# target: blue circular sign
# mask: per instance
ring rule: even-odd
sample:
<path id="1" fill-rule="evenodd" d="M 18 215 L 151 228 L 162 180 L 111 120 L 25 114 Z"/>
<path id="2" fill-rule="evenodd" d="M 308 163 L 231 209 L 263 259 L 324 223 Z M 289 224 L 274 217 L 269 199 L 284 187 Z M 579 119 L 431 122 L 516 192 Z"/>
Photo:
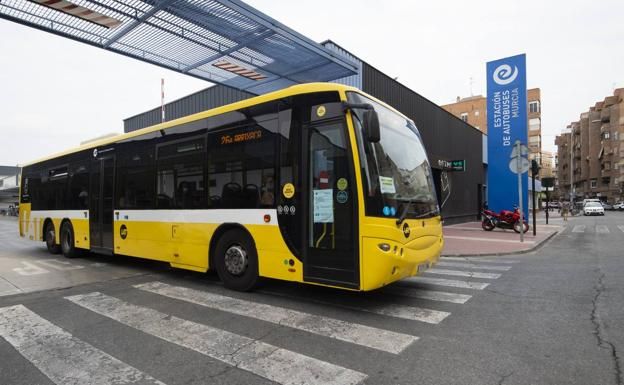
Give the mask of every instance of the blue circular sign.
<path id="1" fill-rule="evenodd" d="M 391 216 L 395 216 L 396 214 L 396 208 L 392 206 L 391 208 L 390 206 L 390 214 Z"/>
<path id="2" fill-rule="evenodd" d="M 385 216 L 389 216 L 391 212 L 391 210 L 389 206 L 385 206 L 383 209 L 383 213 Z"/>
<path id="3" fill-rule="evenodd" d="M 343 204 L 347 202 L 348 198 L 348 193 L 345 191 L 339 191 L 337 194 L 336 199 L 338 202 L 339 203 Z"/>

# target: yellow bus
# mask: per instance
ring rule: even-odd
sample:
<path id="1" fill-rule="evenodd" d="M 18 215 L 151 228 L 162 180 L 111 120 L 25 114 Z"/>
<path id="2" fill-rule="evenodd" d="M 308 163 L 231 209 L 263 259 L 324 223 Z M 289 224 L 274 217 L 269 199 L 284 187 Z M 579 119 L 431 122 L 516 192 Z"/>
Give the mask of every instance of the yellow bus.
<path id="1" fill-rule="evenodd" d="M 413 122 L 392 108 L 355 88 L 331 83 L 309 83 L 288 88 L 143 129 L 89 143 L 24 166 L 21 175 L 19 236 L 45 243 L 49 252 L 75 257 L 86 251 L 112 255 L 139 257 L 167 262 L 174 267 L 203 272 L 213 268 L 228 288 L 244 291 L 252 289 L 262 277 L 364 291 L 376 289 L 405 277 L 416 275 L 436 262 L 443 247 L 442 222 L 429 162 L 419 133 Z"/>

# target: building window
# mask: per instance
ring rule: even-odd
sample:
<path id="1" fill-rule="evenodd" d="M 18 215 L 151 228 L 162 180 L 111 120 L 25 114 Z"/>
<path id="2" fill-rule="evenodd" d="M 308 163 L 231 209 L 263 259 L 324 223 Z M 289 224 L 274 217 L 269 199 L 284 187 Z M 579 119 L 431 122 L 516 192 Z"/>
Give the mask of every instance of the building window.
<path id="1" fill-rule="evenodd" d="M 468 113 L 461 113 L 460 116 L 461 120 L 465 122 L 468 122 Z"/>
<path id="2" fill-rule="evenodd" d="M 532 113 L 539 113 L 539 101 L 531 101 L 533 102 L 529 102 L 529 112 Z"/>
<path id="3" fill-rule="evenodd" d="M 475 110 L 474 114 L 475 116 L 479 116 L 480 112 L 479 110 Z"/>
<path id="4" fill-rule="evenodd" d="M 605 131 L 604 133 L 603 131 L 603 139 L 608 140 L 610 137 L 610 133 L 609 131 Z"/>
<path id="5" fill-rule="evenodd" d="M 593 190 L 594 189 L 597 187 L 597 183 L 596 179 L 592 179 L 590 182 L 590 186 Z"/>
<path id="6" fill-rule="evenodd" d="M 539 118 L 533 118 L 529 120 L 529 130 L 531 131 L 535 131 L 540 130 L 541 126 L 541 123 Z"/>

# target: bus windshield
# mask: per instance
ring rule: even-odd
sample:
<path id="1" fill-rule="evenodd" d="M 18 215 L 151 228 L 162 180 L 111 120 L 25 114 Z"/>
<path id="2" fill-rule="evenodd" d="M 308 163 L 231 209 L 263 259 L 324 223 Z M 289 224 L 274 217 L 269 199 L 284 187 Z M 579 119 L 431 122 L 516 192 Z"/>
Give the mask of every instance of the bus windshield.
<path id="1" fill-rule="evenodd" d="M 364 140 L 361 132 L 362 110 L 354 111 L 354 124 L 358 132 L 358 144 L 363 176 L 365 181 L 366 213 L 370 216 L 374 216 L 415 219 L 431 217 L 439 215 L 439 209 L 430 167 L 424 147 L 417 129 L 413 122 L 382 105 L 353 92 L 349 96 L 349 101 L 355 103 L 368 103 L 373 105 L 378 114 L 381 128 L 381 140 L 377 143 L 370 143 Z"/>

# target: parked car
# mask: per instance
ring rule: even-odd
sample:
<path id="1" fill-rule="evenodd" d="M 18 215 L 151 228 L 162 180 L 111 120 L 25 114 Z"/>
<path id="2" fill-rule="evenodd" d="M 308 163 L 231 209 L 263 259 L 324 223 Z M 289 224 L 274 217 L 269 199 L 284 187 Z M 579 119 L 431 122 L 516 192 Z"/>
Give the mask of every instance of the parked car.
<path id="1" fill-rule="evenodd" d="M 624 210 L 624 202 L 619 202 L 614 205 L 613 204 L 613 209 L 616 210 Z"/>
<path id="2" fill-rule="evenodd" d="M 606 202 L 602 202 L 602 207 L 603 205 L 604 210 L 614 210 L 614 209 L 613 205 L 610 204 Z"/>
<path id="3" fill-rule="evenodd" d="M 587 216 L 588 215 L 605 215 L 605 212 L 603 207 L 601 203 L 597 202 L 586 202 L 583 208 L 583 214 Z"/>

